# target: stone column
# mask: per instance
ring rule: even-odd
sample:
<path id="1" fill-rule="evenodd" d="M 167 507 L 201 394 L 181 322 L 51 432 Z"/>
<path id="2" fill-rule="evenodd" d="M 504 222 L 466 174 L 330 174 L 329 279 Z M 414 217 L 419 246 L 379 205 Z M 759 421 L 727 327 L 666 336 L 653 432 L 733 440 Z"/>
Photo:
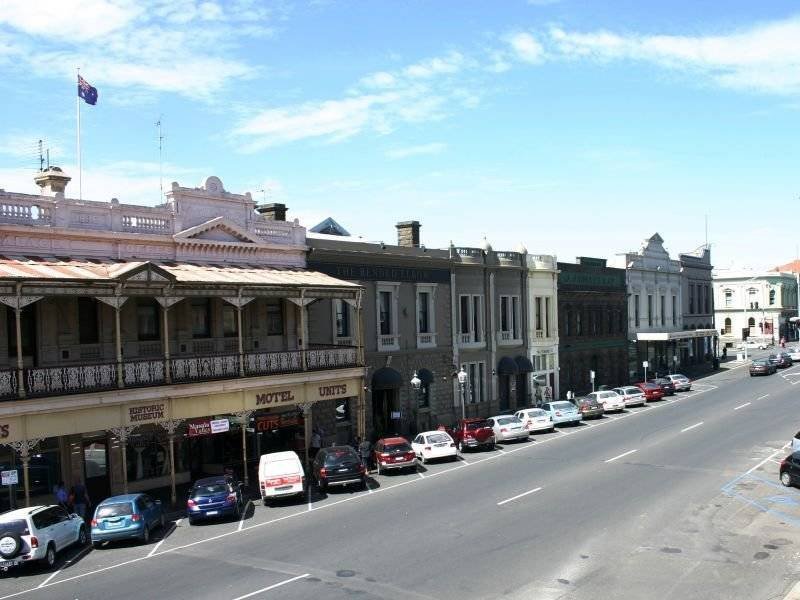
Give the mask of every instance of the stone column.
<path id="1" fill-rule="evenodd" d="M 24 365 L 22 344 L 21 321 L 21 315 L 22 309 L 18 307 L 14 309 L 15 313 L 16 344 L 17 362 L 18 398 L 25 398 L 24 371 Z"/>
<path id="2" fill-rule="evenodd" d="M 124 495 L 128 493 L 127 462 L 127 450 L 126 448 L 128 435 L 134 431 L 136 427 L 133 426 L 113 428 L 108 430 L 119 439 L 121 448 L 122 458 L 123 490 Z"/>
<path id="3" fill-rule="evenodd" d="M 250 410 L 245 410 L 234 413 L 240 420 L 242 449 L 243 469 L 243 481 L 246 488 L 249 484 L 249 477 L 247 467 L 247 455 L 246 432 L 246 428 L 250 418 L 254 411 Z"/>
<path id="4" fill-rule="evenodd" d="M 239 366 L 239 373 L 240 377 L 245 377 L 244 364 L 243 333 L 242 328 L 242 312 L 243 308 L 241 305 L 236 307 L 237 309 L 237 322 L 238 344 Z"/>
<path id="5" fill-rule="evenodd" d="M 166 430 L 168 434 L 169 446 L 170 483 L 171 485 L 171 504 L 174 508 L 177 502 L 176 489 L 176 481 L 175 462 L 174 445 L 175 433 L 178 427 L 183 421 L 179 419 L 173 419 L 160 422 L 159 425 Z"/>
<path id="6" fill-rule="evenodd" d="M 309 453 L 310 439 L 312 431 L 312 411 L 313 403 L 309 402 L 297 404 L 298 409 L 302 410 L 304 421 L 304 436 L 305 458 L 306 464 L 310 467 L 311 462 L 310 460 Z"/>

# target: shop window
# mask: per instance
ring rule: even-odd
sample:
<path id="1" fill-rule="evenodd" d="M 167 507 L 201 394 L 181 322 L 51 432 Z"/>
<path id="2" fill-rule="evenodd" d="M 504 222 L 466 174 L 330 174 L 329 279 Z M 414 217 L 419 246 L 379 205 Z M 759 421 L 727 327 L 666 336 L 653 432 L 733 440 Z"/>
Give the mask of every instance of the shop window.
<path id="1" fill-rule="evenodd" d="M 191 302 L 191 313 L 192 335 L 195 338 L 206 338 L 211 336 L 211 310 L 210 299 L 193 299 Z"/>
<path id="2" fill-rule="evenodd" d="M 99 340 L 98 304 L 94 298 L 78 298 L 78 305 L 79 344 L 96 344 Z"/>
<path id="3" fill-rule="evenodd" d="M 351 416 L 350 411 L 350 400 L 346 398 L 337 401 L 335 412 L 337 422 L 341 422 L 350 421 Z"/>
<path id="4" fill-rule="evenodd" d="M 282 308 L 280 300 L 271 300 L 267 302 L 267 335 L 283 335 L 284 331 L 283 326 L 283 317 Z"/>
<path id="5" fill-rule="evenodd" d="M 223 315 L 223 333 L 224 337 L 238 337 L 238 331 L 237 308 L 226 303 L 223 307 L 222 317 Z"/>
<path id="6" fill-rule="evenodd" d="M 137 339 L 140 341 L 150 341 L 160 339 L 159 305 L 153 300 L 143 300 L 137 300 Z"/>

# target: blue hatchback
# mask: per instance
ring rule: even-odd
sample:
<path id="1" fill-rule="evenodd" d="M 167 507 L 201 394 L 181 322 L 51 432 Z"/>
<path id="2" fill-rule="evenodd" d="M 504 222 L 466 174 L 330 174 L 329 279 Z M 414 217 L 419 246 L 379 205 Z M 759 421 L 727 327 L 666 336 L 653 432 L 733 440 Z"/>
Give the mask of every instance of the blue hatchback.
<path id="1" fill-rule="evenodd" d="M 97 506 L 91 524 L 91 541 L 96 548 L 104 542 L 126 539 L 138 539 L 144 543 L 149 543 L 151 529 L 158 527 L 164 528 L 165 518 L 160 500 L 154 500 L 145 494 L 126 494 L 105 499 Z"/>
<path id="2" fill-rule="evenodd" d="M 241 517 L 244 505 L 242 491 L 242 484 L 230 476 L 217 476 L 197 480 L 189 492 L 187 503 L 187 513 L 190 524 L 194 524 L 199 520 L 222 517 L 232 517 L 236 519 Z"/>

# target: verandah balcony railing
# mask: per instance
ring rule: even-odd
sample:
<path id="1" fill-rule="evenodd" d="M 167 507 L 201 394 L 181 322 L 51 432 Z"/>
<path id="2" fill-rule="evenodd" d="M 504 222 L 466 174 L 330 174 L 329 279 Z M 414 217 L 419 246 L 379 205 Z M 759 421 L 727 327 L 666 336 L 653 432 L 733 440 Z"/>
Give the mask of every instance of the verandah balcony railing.
<path id="1" fill-rule="evenodd" d="M 166 375 L 168 369 L 171 383 L 188 383 L 240 377 L 240 355 L 227 353 L 211 355 L 170 357 L 170 359 L 124 360 L 122 364 L 122 377 L 125 387 L 145 387 L 163 385 L 168 381 Z M 118 388 L 117 363 L 100 363 L 96 364 L 27 368 L 23 370 L 23 383 L 26 397 L 32 397 L 93 392 Z M 310 349 L 269 352 L 248 352 L 243 355 L 244 376 L 249 377 L 344 368 L 359 366 L 357 348 L 346 346 L 322 347 L 318 346 Z M 14 369 L 0 370 L 0 399 L 9 400 L 18 398 L 18 371 Z"/>

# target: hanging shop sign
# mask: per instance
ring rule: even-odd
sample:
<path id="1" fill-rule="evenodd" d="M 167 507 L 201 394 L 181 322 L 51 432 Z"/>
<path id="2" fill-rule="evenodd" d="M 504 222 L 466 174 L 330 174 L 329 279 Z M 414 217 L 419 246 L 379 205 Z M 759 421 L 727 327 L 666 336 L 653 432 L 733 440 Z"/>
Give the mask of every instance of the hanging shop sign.
<path id="1" fill-rule="evenodd" d="M 230 421 L 226 418 L 224 419 L 218 419 L 210 421 L 210 428 L 212 434 L 223 433 L 230 431 Z"/>
<path id="2" fill-rule="evenodd" d="M 199 419 L 187 423 L 187 437 L 193 437 L 206 436 L 219 433 L 224 433 L 230 431 L 230 421 L 226 418 L 220 419 Z"/>

